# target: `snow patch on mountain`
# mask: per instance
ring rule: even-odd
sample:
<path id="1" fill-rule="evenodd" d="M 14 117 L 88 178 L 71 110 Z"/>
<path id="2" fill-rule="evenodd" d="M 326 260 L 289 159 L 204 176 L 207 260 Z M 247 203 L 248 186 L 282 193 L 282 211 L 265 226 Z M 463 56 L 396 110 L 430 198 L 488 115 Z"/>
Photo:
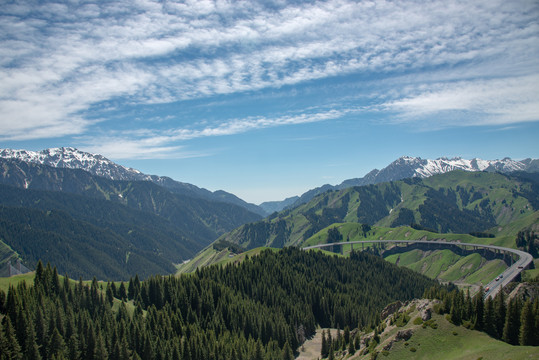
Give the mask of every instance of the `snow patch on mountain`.
<path id="1" fill-rule="evenodd" d="M 60 148 L 54 148 L 37 151 L 6 149 L 0 149 L 0 159 L 23 161 L 27 163 L 32 163 L 59 168 L 78 169 L 86 171 L 95 176 L 103 177 L 112 180 L 135 181 L 149 181 L 164 187 L 173 192 L 197 198 L 201 198 L 212 201 L 234 204 L 243 207 L 252 212 L 265 216 L 266 212 L 261 208 L 256 205 L 248 203 L 234 195 L 223 191 L 212 192 L 206 189 L 190 184 L 176 181 L 168 177 L 144 174 L 138 170 L 117 164 L 101 155 L 84 152 L 72 147 L 62 147 Z"/>
<path id="2" fill-rule="evenodd" d="M 119 165 L 104 157 L 102 155 L 87 153 L 71 147 L 63 147 L 59 148 L 54 148 L 37 151 L 6 149 L 0 149 L 0 158 L 9 159 L 15 159 L 26 162 L 33 163 L 59 168 L 79 169 L 87 171 L 94 175 L 107 178 L 113 180 L 150 180 L 150 176 L 146 175 L 135 169 L 129 168 Z"/>
<path id="3" fill-rule="evenodd" d="M 525 170 L 526 166 L 524 163 L 507 158 L 500 160 L 484 160 L 476 158 L 469 160 L 458 157 L 450 159 L 444 157 L 434 160 L 415 157 L 403 156 L 392 164 L 400 166 L 408 166 L 414 169 L 413 177 L 429 177 L 433 175 L 440 174 L 456 170 L 471 171 L 497 171 L 506 173 L 509 172 Z"/>

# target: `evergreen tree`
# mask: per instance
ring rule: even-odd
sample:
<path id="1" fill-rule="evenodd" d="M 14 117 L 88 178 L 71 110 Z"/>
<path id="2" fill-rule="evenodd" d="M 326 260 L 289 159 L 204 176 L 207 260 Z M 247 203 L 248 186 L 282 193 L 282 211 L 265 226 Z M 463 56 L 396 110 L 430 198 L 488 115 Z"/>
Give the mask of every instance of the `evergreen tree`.
<path id="1" fill-rule="evenodd" d="M 23 345 L 23 350 L 24 358 L 28 360 L 39 360 L 42 358 L 40 353 L 38 343 L 37 345 L 35 334 L 34 327 L 30 325 L 26 330 L 27 334 L 25 339 L 25 343 Z"/>
<path id="2" fill-rule="evenodd" d="M 61 357 L 65 357 L 67 351 L 65 343 L 63 338 L 58 329 L 54 328 L 54 330 L 50 333 L 52 334 L 48 344 L 47 351 L 47 357 L 52 358 L 53 356 L 57 358 Z"/>
<path id="3" fill-rule="evenodd" d="M 127 297 L 128 297 L 126 288 L 124 282 L 121 282 L 119 290 L 119 296 L 122 301 L 127 301 Z"/>
<path id="4" fill-rule="evenodd" d="M 536 298 L 533 305 L 534 319 L 534 334 L 532 344 L 534 346 L 539 346 L 539 298 Z"/>
<path id="5" fill-rule="evenodd" d="M 333 347 L 330 347 L 328 358 L 328 360 L 335 360 L 335 356 Z"/>
<path id="6" fill-rule="evenodd" d="M 254 355 L 252 360 L 263 360 L 262 347 L 260 341 L 257 341 L 255 346 L 255 350 Z"/>
<path id="7" fill-rule="evenodd" d="M 482 287 L 481 287 L 477 294 L 474 296 L 473 301 L 473 311 L 475 315 L 474 318 L 474 329 L 479 330 L 479 331 L 483 330 L 484 308 L 484 292 Z"/>
<path id="8" fill-rule="evenodd" d="M 502 339 L 506 342 L 513 345 L 517 345 L 519 341 L 520 319 L 518 305 L 518 299 L 514 298 L 510 300 L 508 305 L 506 314 L 506 318 L 503 331 Z"/>
<path id="9" fill-rule="evenodd" d="M 326 359 L 327 355 L 328 357 L 330 344 L 328 344 L 328 339 L 326 338 L 326 334 L 325 330 L 322 330 L 321 350 L 321 357 Z"/>
<path id="10" fill-rule="evenodd" d="M 496 330 L 497 338 L 501 338 L 503 334 L 503 330 L 505 322 L 506 312 L 506 308 L 504 292 L 502 287 L 498 292 L 495 297 L 494 304 L 494 309 L 496 326 Z"/>
<path id="11" fill-rule="evenodd" d="M 67 342 L 67 350 L 68 358 L 71 360 L 76 360 L 80 359 L 81 353 L 79 347 L 79 342 L 77 333 L 73 333 L 69 338 Z"/>
<path id="12" fill-rule="evenodd" d="M 14 360 L 22 359 L 23 355 L 21 349 L 21 347 L 18 342 L 16 334 L 9 317 L 5 317 L 3 321 L 4 325 L 3 330 L 4 336 L 3 336 L 5 344 L 3 347 L 4 349 L 4 354 L 6 354 L 6 359 Z"/>
<path id="13" fill-rule="evenodd" d="M 107 282 L 106 293 L 106 299 L 107 301 L 110 305 L 111 306 L 113 305 L 114 295 L 111 283 L 109 282 Z"/>
<path id="14" fill-rule="evenodd" d="M 108 353 L 105 341 L 100 331 L 97 334 L 95 347 L 94 351 L 94 355 L 93 359 L 96 360 L 107 360 L 108 358 Z"/>
<path id="15" fill-rule="evenodd" d="M 355 342 L 354 339 L 350 339 L 348 346 L 348 353 L 351 355 L 355 354 L 356 350 L 355 346 Z"/>
<path id="16" fill-rule="evenodd" d="M 534 341 L 533 337 L 535 333 L 539 329 L 535 329 L 535 319 L 533 315 L 533 309 L 531 301 L 527 300 L 524 305 L 521 312 L 520 322 L 519 343 L 521 345 L 533 345 Z"/>
<path id="17" fill-rule="evenodd" d="M 491 297 L 488 297 L 485 302 L 484 313 L 484 331 L 491 336 L 495 338 L 497 337 L 497 333 L 495 317 L 494 310 L 494 303 Z"/>
<path id="18" fill-rule="evenodd" d="M 293 360 L 294 358 L 294 357 L 291 346 L 290 345 L 287 340 L 283 347 L 282 354 L 282 360 Z"/>
<path id="19" fill-rule="evenodd" d="M 347 344 L 350 342 L 350 329 L 348 325 L 346 327 L 345 325 L 344 332 L 344 343 Z"/>

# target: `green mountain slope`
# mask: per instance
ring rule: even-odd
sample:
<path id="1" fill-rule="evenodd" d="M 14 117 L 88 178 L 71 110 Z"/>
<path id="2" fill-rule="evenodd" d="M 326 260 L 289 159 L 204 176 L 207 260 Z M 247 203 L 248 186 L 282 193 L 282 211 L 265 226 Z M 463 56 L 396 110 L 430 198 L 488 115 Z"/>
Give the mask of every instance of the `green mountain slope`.
<path id="1" fill-rule="evenodd" d="M 415 224 L 422 228 L 430 229 L 442 233 L 459 233 L 484 232 L 497 226 L 504 226 L 529 216 L 538 208 L 539 190 L 537 177 L 519 174 L 514 176 L 492 173 L 474 173 L 458 171 L 423 179 L 416 178 L 388 183 L 349 188 L 339 191 L 329 191 L 294 209 L 282 211 L 258 222 L 246 224 L 224 235 L 219 239 L 239 244 L 247 249 L 262 246 L 281 247 L 291 245 L 299 246 L 317 232 L 334 223 L 350 222 L 387 227 Z"/>
<path id="2" fill-rule="evenodd" d="M 421 304 L 422 300 L 416 300 L 410 305 L 401 309 L 409 315 L 410 321 L 403 326 L 387 326 L 379 336 L 379 345 L 370 353 L 362 355 L 360 351 L 354 356 L 341 357 L 353 360 L 363 360 L 372 359 L 374 352 L 378 353 L 377 359 L 437 359 L 452 360 L 456 359 L 465 360 L 490 359 L 533 359 L 539 357 L 539 348 L 535 346 L 515 346 L 493 338 L 485 333 L 452 324 L 442 315 L 432 312 L 432 318 L 427 322 L 413 320 L 421 319 L 421 313 L 415 303 Z M 407 340 L 395 338 L 398 332 L 408 332 L 411 336 Z"/>
<path id="3" fill-rule="evenodd" d="M 147 181 L 115 181 L 92 175 L 86 171 L 74 169 L 58 168 L 18 161 L 3 161 L 0 173 L 0 182 L 4 184 L 27 189 L 56 191 L 104 200 L 125 205 L 134 209 L 152 213 L 163 217 L 177 224 L 196 241 L 203 239 L 211 241 L 223 233 L 245 223 L 260 220 L 261 216 L 248 211 L 240 206 L 222 202 L 211 201 L 175 193 L 163 187 Z"/>
<path id="4" fill-rule="evenodd" d="M 32 269 L 38 259 L 55 264 L 59 269 L 73 277 L 91 278 L 95 275 L 101 279 L 124 279 L 136 273 L 144 277 L 154 274 L 166 274 L 174 271 L 173 265 L 191 257 L 217 237 L 219 233 L 188 211 L 188 207 L 180 196 L 168 193 L 153 184 L 120 182 L 114 186 L 125 187 L 125 198 L 129 201 L 139 199 L 150 201 L 160 210 L 152 212 L 135 209 L 139 208 L 150 210 L 148 205 L 128 206 L 119 201 L 112 201 L 97 197 L 90 197 L 55 191 L 26 190 L 0 184 L 0 240 L 18 253 L 26 265 Z M 225 223 L 215 218 L 213 227 L 221 232 L 237 225 L 235 218 L 229 216 Z M 205 212 L 210 213 L 210 209 L 201 209 L 198 214 Z M 148 184 L 153 192 L 145 193 Z M 230 205 L 217 204 L 225 209 Z M 207 220 L 212 221 L 212 216 L 207 216 Z"/>

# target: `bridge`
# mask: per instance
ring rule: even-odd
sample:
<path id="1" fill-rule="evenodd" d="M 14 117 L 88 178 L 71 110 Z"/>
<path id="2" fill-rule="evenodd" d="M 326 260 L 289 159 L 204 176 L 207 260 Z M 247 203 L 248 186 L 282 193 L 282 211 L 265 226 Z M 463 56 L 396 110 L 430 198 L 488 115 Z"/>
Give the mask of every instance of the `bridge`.
<path id="1" fill-rule="evenodd" d="M 517 278 L 523 270 L 529 267 L 533 260 L 533 258 L 529 253 L 514 249 L 491 245 L 456 242 L 452 242 L 437 240 L 428 241 L 422 240 L 366 240 L 362 241 L 353 241 L 321 244 L 305 247 L 302 250 L 307 250 L 319 248 L 330 247 L 337 245 L 351 245 L 353 249 L 353 244 L 378 243 L 383 243 L 404 244 L 408 245 L 413 244 L 419 244 L 445 246 L 457 246 L 476 250 L 481 248 L 487 250 L 508 255 L 510 258 L 511 265 L 498 277 L 489 283 L 484 287 L 485 291 L 485 297 L 494 297 L 502 287 Z M 514 259 L 515 256 L 519 258 Z"/>

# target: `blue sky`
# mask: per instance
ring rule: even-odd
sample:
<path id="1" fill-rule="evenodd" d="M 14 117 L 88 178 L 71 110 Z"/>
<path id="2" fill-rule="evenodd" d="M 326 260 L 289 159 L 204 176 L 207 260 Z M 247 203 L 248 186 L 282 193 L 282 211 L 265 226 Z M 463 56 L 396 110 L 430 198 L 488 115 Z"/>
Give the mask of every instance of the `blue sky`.
<path id="1" fill-rule="evenodd" d="M 402 155 L 436 158 L 443 156 L 486 159 L 539 157 L 539 4 L 535 0 L 442 1 L 137 1 L 66 1 L 58 2 L 12 1 L 0 6 L 0 147 L 35 150 L 66 145 L 102 155 L 121 164 L 152 174 L 163 175 L 212 190 L 223 189 L 254 203 L 293 196 L 325 183 L 336 184 L 385 166 Z"/>

